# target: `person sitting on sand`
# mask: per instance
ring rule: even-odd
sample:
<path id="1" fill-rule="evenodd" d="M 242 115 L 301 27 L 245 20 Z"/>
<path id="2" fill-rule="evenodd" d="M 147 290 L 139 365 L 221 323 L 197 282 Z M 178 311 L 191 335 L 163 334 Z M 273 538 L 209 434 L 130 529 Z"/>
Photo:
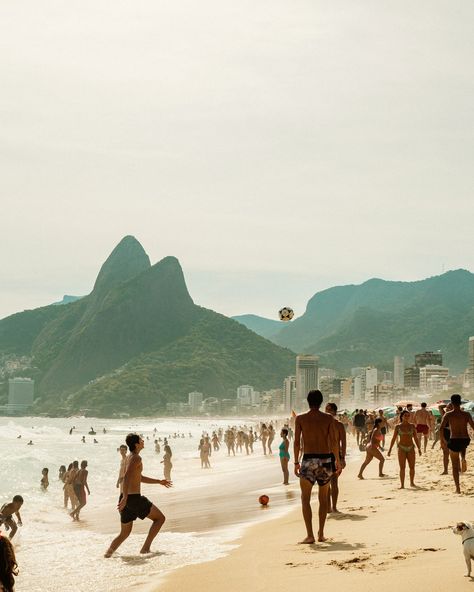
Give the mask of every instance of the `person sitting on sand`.
<path id="1" fill-rule="evenodd" d="M 23 497 L 19 495 L 14 495 L 12 502 L 3 505 L 0 509 L 0 525 L 4 524 L 6 528 L 10 530 L 9 538 L 12 539 L 15 535 L 17 531 L 17 525 L 22 526 L 23 525 L 20 513 L 19 511 L 22 506 L 24 502 Z M 13 518 L 14 513 L 17 519 L 17 523 Z"/>
<path id="2" fill-rule="evenodd" d="M 415 445 L 418 451 L 421 456 L 421 448 L 420 443 L 417 437 L 414 425 L 409 422 L 410 416 L 409 411 L 405 410 L 400 413 L 400 423 L 395 426 L 392 440 L 387 455 L 390 456 L 393 447 L 398 437 L 398 458 L 400 470 L 400 489 L 404 489 L 405 479 L 405 473 L 406 463 L 408 460 L 410 479 L 410 487 L 416 487 L 414 482 L 415 472 L 415 460 L 416 462 Z"/>
<path id="3" fill-rule="evenodd" d="M 333 474 L 340 470 L 339 451 L 337 443 L 338 436 L 336 423 L 333 417 L 319 410 L 324 399 L 320 390 L 311 390 L 307 396 L 309 411 L 297 416 L 295 422 L 295 439 L 294 444 L 295 474 L 300 480 L 301 497 L 302 509 L 307 535 L 301 544 L 313 544 L 315 540 L 312 523 L 311 495 L 314 484 L 318 483 L 319 505 L 319 518 L 318 541 L 322 542 L 326 540 L 324 536 L 324 527 L 327 515 L 329 483 Z M 300 454 L 302 450 L 303 456 L 300 464 Z"/>
<path id="4" fill-rule="evenodd" d="M 374 422 L 374 426 L 370 434 L 370 440 L 366 447 L 366 457 L 359 471 L 358 478 L 360 479 L 364 479 L 363 472 L 369 463 L 375 458 L 379 461 L 379 477 L 383 477 L 387 476 L 383 472 L 383 467 L 385 460 L 380 450 L 380 445 L 383 439 L 383 436 L 381 432 L 382 420 L 381 418 L 376 418 Z"/>
<path id="5" fill-rule="evenodd" d="M 110 557 L 131 533 L 134 521 L 139 517 L 142 521 L 146 518 L 150 519 L 152 523 L 147 537 L 140 553 L 145 554 L 150 552 L 151 544 L 165 522 L 165 517 L 162 513 L 154 504 L 141 494 L 141 483 L 158 484 L 168 488 L 173 484 L 168 480 L 154 479 L 143 475 L 143 465 L 140 453 L 144 446 L 144 440 L 137 434 L 130 433 L 125 440 L 130 451 L 127 459 L 127 464 L 123 484 L 123 490 L 118 506 L 121 519 L 121 533 L 113 540 L 105 555 L 106 559 Z"/>
<path id="6" fill-rule="evenodd" d="M 0 534 L 0 592 L 14 592 L 14 586 L 15 584 L 14 577 L 18 575 L 18 568 L 13 545 L 8 538 L 5 537 Z"/>
<path id="7" fill-rule="evenodd" d="M 468 431 L 468 425 L 474 430 L 474 422 L 469 412 L 461 410 L 461 396 L 455 393 L 451 397 L 452 410 L 445 413 L 442 420 L 440 428 L 441 441 L 446 445 L 449 450 L 453 473 L 453 479 L 455 483 L 456 493 L 461 494 L 459 475 L 461 469 L 463 473 L 467 470 L 466 455 L 466 449 L 470 442 L 470 437 Z M 450 435 L 448 440 L 446 440 L 444 429 L 448 423 L 450 430 Z"/>

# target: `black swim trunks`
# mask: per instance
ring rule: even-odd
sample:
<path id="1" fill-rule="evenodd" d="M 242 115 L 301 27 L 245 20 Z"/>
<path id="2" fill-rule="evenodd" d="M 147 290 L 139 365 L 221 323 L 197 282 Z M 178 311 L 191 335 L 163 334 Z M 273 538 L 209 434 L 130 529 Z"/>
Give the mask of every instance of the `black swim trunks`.
<path id="1" fill-rule="evenodd" d="M 152 507 L 152 502 L 145 497 L 139 494 L 129 494 L 127 497 L 127 503 L 124 509 L 120 512 L 121 516 L 121 522 L 125 524 L 133 521 L 139 518 L 142 520 L 148 516 Z"/>
<path id="2" fill-rule="evenodd" d="M 304 454 L 299 472 L 300 476 L 311 482 L 313 485 L 317 482 L 318 486 L 323 486 L 330 482 L 331 478 L 336 471 L 335 458 L 332 453 L 318 454 Z"/>
<path id="3" fill-rule="evenodd" d="M 470 438 L 450 438 L 447 443 L 447 448 L 454 452 L 462 452 L 466 449 L 470 442 Z"/>

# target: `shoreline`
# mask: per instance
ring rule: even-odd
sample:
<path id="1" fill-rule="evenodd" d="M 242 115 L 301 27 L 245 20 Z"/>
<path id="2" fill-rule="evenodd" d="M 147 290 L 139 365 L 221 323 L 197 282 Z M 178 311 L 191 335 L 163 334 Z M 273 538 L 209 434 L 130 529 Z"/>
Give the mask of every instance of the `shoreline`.
<path id="1" fill-rule="evenodd" d="M 397 457 L 391 456 L 384 465 L 389 478 L 378 479 L 375 461 L 368 466 L 365 479 L 361 481 L 356 478 L 359 465 L 357 457 L 347 466 L 340 481 L 340 514 L 328 516 L 325 532 L 329 542 L 310 545 L 297 545 L 305 533 L 300 507 L 295 508 L 289 513 L 264 523 L 251 526 L 233 541 L 235 548 L 223 558 L 184 567 L 163 575 L 152 589 L 156 592 L 173 592 L 190 589 L 194 592 L 237 592 L 250 587 L 262 592 L 270 587 L 277 592 L 286 592 L 289 588 L 304 587 L 315 577 L 318 583 L 332 588 L 346 585 L 357 592 L 379 592 L 381 585 L 386 592 L 400 592 L 400 585 L 406 582 L 420 589 L 436 592 L 472 590 L 472 580 L 464 577 L 466 570 L 460 537 L 454 535 L 451 529 L 457 521 L 474 521 L 474 451 L 468 451 L 468 472 L 462 476 L 463 495 L 456 496 L 451 475 L 441 477 L 441 453 L 438 448 L 417 460 L 415 481 L 420 488 L 399 490 Z M 317 515 L 317 506 L 313 496 L 313 513 Z M 265 585 L 265 574 L 269 585 Z"/>

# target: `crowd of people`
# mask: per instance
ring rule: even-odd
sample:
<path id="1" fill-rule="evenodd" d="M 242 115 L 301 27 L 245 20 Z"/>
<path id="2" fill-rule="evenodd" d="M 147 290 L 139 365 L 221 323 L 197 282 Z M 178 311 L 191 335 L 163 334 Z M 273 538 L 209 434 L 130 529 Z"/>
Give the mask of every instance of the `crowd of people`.
<path id="1" fill-rule="evenodd" d="M 453 395 L 450 402 L 439 406 L 439 418 L 435 417 L 424 402 L 416 411 L 410 403 L 397 408 L 394 417 L 386 417 L 383 410 L 372 411 L 357 409 L 352 415 L 347 412 L 339 413 L 336 403 L 328 403 L 322 412 L 323 393 L 316 390 L 308 392 L 309 411 L 285 420 L 276 420 L 236 426 L 216 427 L 209 432 L 203 431 L 197 447 L 202 469 L 211 469 L 211 455 L 223 450 L 225 456 L 251 455 L 259 451 L 269 457 L 274 455 L 274 440 L 278 432 L 281 439 L 278 450 L 283 485 L 290 485 L 291 444 L 293 443 L 294 473 L 300 484 L 302 511 L 307 535 L 300 543 L 307 544 L 326 540 L 324 532 L 327 513 L 338 513 L 339 479 L 346 465 L 347 444 L 348 436 L 353 437 L 356 447 L 366 455 L 358 473 L 359 479 L 364 479 L 364 472 L 374 458 L 378 463 L 378 476 L 384 478 L 385 449 L 389 438 L 387 454 L 389 458 L 396 445 L 399 468 L 400 489 L 405 488 L 406 468 L 408 464 L 410 487 L 416 487 L 415 479 L 416 457 L 426 453 L 429 439 L 433 449 L 439 441 L 443 457 L 443 474 L 447 474 L 451 464 L 456 493 L 460 493 L 460 473 L 467 471 L 466 449 L 470 441 L 469 429 L 474 430 L 474 424 L 471 414 L 461 409 L 461 396 Z M 119 490 L 118 508 L 121 525 L 120 532 L 109 545 L 104 557 L 110 557 L 129 536 L 136 519 L 149 519 L 152 523 L 140 553 L 150 553 L 152 542 L 165 522 L 165 516 L 153 503 L 141 494 L 141 483 L 158 484 L 167 488 L 171 488 L 172 454 L 169 440 L 186 437 L 185 433 L 174 433 L 162 439 L 154 428 L 153 433 L 155 454 L 163 454 L 163 479 L 147 477 L 143 474 L 143 462 L 140 454 L 145 446 L 145 436 L 131 432 L 119 447 L 120 463 L 116 485 Z M 0 508 L 0 524 L 9 536 L 0 533 L 0 591 L 11 592 L 17 568 L 14 551 L 10 541 L 22 524 L 20 510 L 23 504 L 22 496 L 16 495 Z M 87 461 L 75 461 L 60 467 L 58 477 L 63 486 L 64 506 L 74 521 L 78 521 L 89 496 Z M 318 485 L 318 530 L 316 536 L 313 532 L 311 498 L 313 486 Z M 49 468 L 42 469 L 40 487 L 45 493 L 49 486 Z M 89 434 L 96 435 L 92 427 Z M 75 426 L 68 433 L 74 434 Z"/>

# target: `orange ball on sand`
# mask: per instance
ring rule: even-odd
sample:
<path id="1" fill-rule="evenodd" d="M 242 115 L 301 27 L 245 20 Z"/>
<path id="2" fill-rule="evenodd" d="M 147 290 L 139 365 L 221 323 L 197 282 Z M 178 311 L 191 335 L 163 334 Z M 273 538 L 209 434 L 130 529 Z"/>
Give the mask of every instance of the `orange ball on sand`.
<path id="1" fill-rule="evenodd" d="M 259 503 L 263 506 L 267 506 L 269 502 L 269 497 L 266 495 L 264 494 L 259 497 Z"/>

